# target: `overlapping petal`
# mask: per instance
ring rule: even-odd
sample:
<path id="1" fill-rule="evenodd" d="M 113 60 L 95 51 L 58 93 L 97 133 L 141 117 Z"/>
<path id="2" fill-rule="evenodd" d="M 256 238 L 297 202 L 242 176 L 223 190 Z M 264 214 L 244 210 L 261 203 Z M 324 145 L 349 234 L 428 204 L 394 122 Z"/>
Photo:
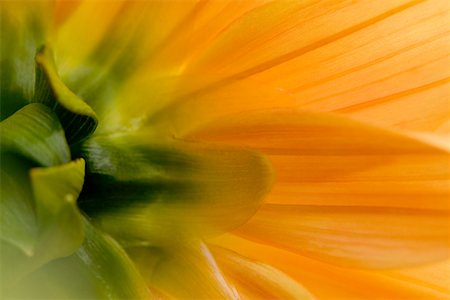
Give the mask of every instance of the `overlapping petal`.
<path id="1" fill-rule="evenodd" d="M 246 258 L 234 252 L 218 247 L 214 247 L 213 252 L 219 264 L 229 280 L 235 285 L 241 299 L 261 299 L 265 298 L 278 299 L 313 299 L 312 295 L 302 286 L 284 273 L 269 265 Z"/>
<path id="2" fill-rule="evenodd" d="M 151 248 L 141 247 L 131 248 L 127 251 L 140 268 L 148 284 L 154 288 L 162 290 L 177 299 L 240 299 L 239 295 L 233 285 L 228 283 L 216 261 L 212 253 L 204 243 L 197 241 L 191 241 L 190 243 L 177 245 L 177 247 L 163 248 Z"/>
<path id="3" fill-rule="evenodd" d="M 236 232 L 264 243 L 269 243 L 336 264 L 361 267 L 395 267 L 441 259 L 447 256 L 449 251 L 448 204 L 449 157 L 447 152 L 433 147 L 400 134 L 350 121 L 336 116 L 282 111 L 241 116 L 212 124 L 205 130 L 192 134 L 191 138 L 245 146 L 267 153 L 275 168 L 277 179 L 270 201 L 279 204 L 267 204 L 244 226 Z"/>
<path id="4" fill-rule="evenodd" d="M 446 1 L 386 1 L 375 3 L 368 1 L 353 3 L 344 1 L 308 2 L 277 1 L 256 9 L 233 24 L 215 40 L 197 62 L 186 71 L 195 74 L 209 74 L 211 86 L 218 80 L 223 84 L 250 77 L 266 85 L 284 89 L 296 97 L 298 105 L 305 109 L 317 111 L 338 111 L 376 124 L 408 129 L 434 131 L 441 127 L 448 119 L 449 108 L 446 98 L 449 86 L 449 33 L 447 29 L 450 8 Z"/>
<path id="5" fill-rule="evenodd" d="M 449 155 L 446 151 L 401 134 L 352 121 L 335 115 L 310 113 L 281 110 L 277 111 L 248 114 L 215 122 L 191 134 L 189 138 L 243 146 L 259 150 L 268 155 L 277 176 L 276 183 L 267 201 L 273 203 L 311 205 L 375 206 L 438 209 L 449 209 Z"/>
<path id="6" fill-rule="evenodd" d="M 445 280 L 438 280 L 434 282 L 424 276 L 422 281 L 414 280 L 407 280 L 399 276 L 386 276 L 385 271 L 349 269 L 326 263 L 271 246 L 253 242 L 235 235 L 229 234 L 210 241 L 215 244 L 237 252 L 249 258 L 270 264 L 284 272 L 302 284 L 318 299 L 346 299 L 351 298 L 360 299 L 444 299 L 448 296 L 446 290 L 435 286 L 445 282 Z M 443 274 L 448 272 L 443 268 Z"/>
<path id="7" fill-rule="evenodd" d="M 255 216 L 244 226 L 236 231 L 239 234 L 263 243 L 271 244 L 294 251 L 298 253 L 334 264 L 353 267 L 368 268 L 395 268 L 446 259 L 450 255 L 449 228 L 448 220 L 450 216 L 448 212 L 402 209 L 343 207 L 304 206 L 268 204 L 261 208 Z"/>
<path id="8" fill-rule="evenodd" d="M 449 269 L 449 260 L 445 260 L 440 262 L 417 267 L 413 268 L 409 268 L 401 270 L 397 270 L 387 271 L 386 275 L 395 279 L 404 281 L 410 284 L 413 284 L 441 292 L 443 294 L 450 294 L 449 281 L 450 279 L 448 275 Z"/>

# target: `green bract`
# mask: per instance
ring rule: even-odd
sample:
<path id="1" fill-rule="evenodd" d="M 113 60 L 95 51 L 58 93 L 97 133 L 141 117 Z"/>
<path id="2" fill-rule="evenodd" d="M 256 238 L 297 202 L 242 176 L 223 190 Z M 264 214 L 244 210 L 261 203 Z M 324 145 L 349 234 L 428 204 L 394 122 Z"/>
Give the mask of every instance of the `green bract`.
<path id="1" fill-rule="evenodd" d="M 2 152 L 9 152 L 19 154 L 30 160 L 35 162 L 41 166 L 52 166 L 68 162 L 70 159 L 70 151 L 66 141 L 64 132 L 55 114 L 46 106 L 39 104 L 29 104 L 18 111 L 10 117 L 0 123 L 1 145 Z"/>
<path id="2" fill-rule="evenodd" d="M 138 240 L 153 245 L 168 245 L 196 237 L 203 237 L 228 231 L 242 224 L 257 211 L 269 185 L 270 179 L 269 167 L 264 158 L 254 152 L 223 147 L 184 142 L 174 142 L 169 144 L 146 141 L 143 136 L 130 134 L 122 136 L 94 137 L 86 142 L 82 148 L 82 155 L 87 161 L 87 174 L 85 188 L 79 200 L 80 207 L 94 217 L 94 223 L 121 240 Z"/>
<path id="3" fill-rule="evenodd" d="M 77 206 L 77 199 L 83 187 L 85 175 L 85 161 L 76 152 L 72 155 L 69 147 L 81 142 L 94 132 L 97 122 L 96 115 L 90 107 L 67 88 L 58 77 L 51 52 L 47 47 L 35 47 L 13 59 L 24 61 L 22 70 L 2 53 L 2 87 L 1 94 L 2 121 L 0 125 L 1 145 L 0 253 L 1 265 L 0 291 L 2 298 L 28 297 L 51 298 L 96 298 L 113 299 L 122 298 L 137 299 L 149 297 L 148 289 L 129 258 L 119 244 L 93 227 Z M 32 59 L 33 69 L 26 63 Z M 20 77 L 23 71 L 29 77 Z M 2 27 L 2 40 L 5 32 Z M 34 56 L 26 54 L 32 51 Z"/>

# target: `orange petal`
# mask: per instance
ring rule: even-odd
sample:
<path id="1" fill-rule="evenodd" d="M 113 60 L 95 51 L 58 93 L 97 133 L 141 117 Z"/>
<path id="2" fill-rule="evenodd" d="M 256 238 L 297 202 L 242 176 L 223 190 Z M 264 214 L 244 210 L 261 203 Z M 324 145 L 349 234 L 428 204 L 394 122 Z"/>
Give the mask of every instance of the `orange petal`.
<path id="1" fill-rule="evenodd" d="M 268 204 L 263 206 L 253 218 L 245 225 L 237 230 L 237 234 L 263 243 L 272 244 L 319 260 L 338 265 L 365 268 L 392 268 L 430 262 L 446 258 L 449 254 L 449 213 L 427 210 L 383 208 L 338 207 L 316 206 L 276 205 Z"/>
<path id="2" fill-rule="evenodd" d="M 81 2 L 81 0 L 59 0 L 55 1 L 55 18 L 56 26 L 61 26 L 62 23 L 75 11 L 77 7 Z"/>
<path id="3" fill-rule="evenodd" d="M 70 9 L 70 17 L 58 28 L 55 40 L 58 68 L 66 84 L 93 107 L 102 119 L 101 127 L 113 127 L 123 119 L 128 122 L 133 116 L 139 118 L 166 103 L 168 97 L 173 98 L 171 81 L 181 73 L 187 63 L 203 48 L 233 21 L 256 7 L 262 6 L 267 1 L 234 1 L 230 2 L 216 1 L 132 1 L 120 0 L 111 2 L 84 0 L 77 4 L 76 9 L 72 9 L 69 4 L 59 5 L 58 17 Z M 126 112 L 131 108 L 136 115 L 129 116 Z M 182 84 L 186 88 L 193 85 L 188 78 L 189 84 Z M 176 91 L 181 89 L 176 85 Z"/>
<path id="4" fill-rule="evenodd" d="M 298 112 L 275 111 L 266 113 L 254 113 L 215 122 L 192 134 L 188 138 L 238 145 L 256 149 L 268 154 L 276 173 L 276 183 L 267 201 L 273 203 L 311 205 L 336 205 L 401 207 L 439 209 L 449 209 L 449 198 L 450 160 L 447 152 L 424 143 L 396 133 L 332 115 Z"/>
<path id="5" fill-rule="evenodd" d="M 403 299 L 407 300 L 414 299 L 445 299 L 449 294 L 441 290 L 433 288 L 433 279 L 429 278 L 424 278 L 423 282 L 413 282 L 387 276 L 379 271 L 373 271 L 347 269 L 313 260 L 284 250 L 265 245 L 255 243 L 233 235 L 225 235 L 215 239 L 212 243 L 238 252 L 247 257 L 261 261 L 271 265 L 281 270 L 299 282 L 309 290 L 313 295 L 319 299 Z"/>
<path id="6" fill-rule="evenodd" d="M 246 258 L 236 253 L 220 247 L 211 248 L 226 277 L 233 282 L 237 289 L 241 299 L 312 299 L 311 294 L 297 282 L 279 270 L 269 265 Z"/>
<path id="7" fill-rule="evenodd" d="M 182 18 L 179 18 L 179 22 L 167 36 L 165 39 L 160 42 L 154 50 L 154 54 L 149 59 L 149 64 L 141 66 L 139 74 L 135 76 L 139 78 L 146 77 L 154 78 L 169 74 L 181 74 L 187 65 L 199 55 L 219 35 L 229 27 L 231 23 L 247 14 L 251 11 L 260 7 L 272 0 L 248 0 L 246 1 L 192 1 L 195 5 L 192 10 Z M 164 15 L 154 21 L 154 26 L 162 26 L 166 21 Z M 173 1 L 172 5 L 176 7 L 184 6 L 186 1 Z M 165 2 L 162 2 L 163 7 L 169 5 Z M 180 50 L 187 49 L 188 51 Z"/>
<path id="8" fill-rule="evenodd" d="M 420 132 L 409 132 L 409 136 L 410 135 L 420 140 L 422 140 L 426 143 L 430 144 L 447 151 L 450 151 L 450 129 L 447 134 L 444 132 L 448 129 L 446 129 L 441 132 L 436 133 Z"/>
<path id="9" fill-rule="evenodd" d="M 309 110 L 322 111 L 336 110 L 373 123 L 417 130 L 434 130 L 447 120 L 450 112 L 447 100 L 449 92 L 450 62 L 450 34 L 448 27 L 450 8 L 447 1 L 403 1 L 351 2 L 341 1 L 309 2 L 277 1 L 254 10 L 235 22 L 214 41 L 198 62 L 188 69 L 189 74 L 206 74 L 210 84 L 240 80 L 251 76 L 263 84 L 284 89 L 295 95 L 300 105 Z"/>
<path id="10" fill-rule="evenodd" d="M 89 1 L 85 0 L 76 2 L 66 1 L 61 1 L 57 3 L 57 12 L 56 18 L 61 17 L 58 13 L 65 14 L 69 14 L 64 23 L 57 27 L 55 39 L 55 51 L 58 56 L 61 75 L 68 73 L 81 65 L 84 61 L 99 44 L 108 31 L 113 27 L 117 17 L 124 5 L 124 0 L 108 2 L 107 6 L 105 1 Z"/>
<path id="11" fill-rule="evenodd" d="M 389 276 L 398 280 L 402 280 L 409 283 L 426 287 L 439 291 L 450 296 L 450 260 L 446 260 L 441 262 L 418 267 L 401 270 L 388 271 L 385 273 Z"/>
<path id="12" fill-rule="evenodd" d="M 414 5 L 416 1 L 412 3 L 405 1 L 393 3 L 385 1 L 376 5 L 370 2 L 350 3 L 343 1 L 307 2 L 275 1 L 256 9 L 236 21 L 214 41 L 197 63 L 191 67 L 191 72 L 208 71 L 213 74 L 221 74 L 223 78 L 245 78 L 287 62 L 303 54 L 332 42 L 343 36 L 351 33 L 364 24 L 369 27 L 371 18 L 380 18 L 380 13 L 385 18 Z"/>
<path id="13" fill-rule="evenodd" d="M 224 78 L 245 78 L 289 61 L 302 54 L 324 45 L 350 33 L 365 24 L 370 25 L 371 18 L 383 19 L 413 5 L 404 1 L 394 3 L 387 1 L 375 4 L 368 2 L 354 3 L 350 4 L 343 1 L 333 1 L 317 3 L 309 2 L 276 1 L 251 12 L 231 25 L 210 47 L 205 53 L 202 58 L 192 69 L 204 71 L 213 65 L 215 69 L 210 69 L 210 72 L 222 74 Z"/>
<path id="14" fill-rule="evenodd" d="M 193 131 L 203 127 L 214 121 L 225 119 L 237 115 L 243 115 L 264 109 L 290 108 L 295 106 L 295 99 L 282 91 L 262 86 L 256 82 L 248 80 L 225 86 L 217 86 L 206 90 L 190 93 L 191 89 L 190 83 L 194 83 L 197 79 L 191 78 L 187 81 L 155 81 L 150 97 L 160 100 L 150 106 L 145 102 L 133 104 L 133 108 L 124 103 L 123 110 L 135 116 L 142 115 L 143 111 L 147 112 L 145 126 L 154 131 L 158 131 L 170 136 L 185 137 Z"/>

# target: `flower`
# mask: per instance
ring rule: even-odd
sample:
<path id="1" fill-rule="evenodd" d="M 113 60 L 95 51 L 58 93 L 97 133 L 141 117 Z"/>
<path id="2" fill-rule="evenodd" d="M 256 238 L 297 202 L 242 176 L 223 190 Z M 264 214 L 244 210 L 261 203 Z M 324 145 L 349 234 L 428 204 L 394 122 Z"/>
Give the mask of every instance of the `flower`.
<path id="1" fill-rule="evenodd" d="M 443 1 L 137 1 L 66 1 L 1 2 L 1 107 L 1 228 L 2 296 L 16 298 L 211 298 L 381 298 L 390 299 L 445 298 L 449 293 L 445 280 L 449 243 L 449 157 L 445 137 L 448 133 L 449 59 L 448 4 Z"/>

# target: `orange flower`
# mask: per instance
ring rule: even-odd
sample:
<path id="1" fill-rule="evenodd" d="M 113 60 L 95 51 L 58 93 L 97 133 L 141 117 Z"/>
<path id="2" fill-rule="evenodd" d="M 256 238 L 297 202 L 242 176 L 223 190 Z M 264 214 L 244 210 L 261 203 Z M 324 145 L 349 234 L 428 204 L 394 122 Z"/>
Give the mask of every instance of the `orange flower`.
<path id="1" fill-rule="evenodd" d="M 128 293 L 122 285 L 117 293 L 113 286 L 145 280 L 153 295 L 161 298 L 336 299 L 424 299 L 449 297 L 448 281 L 450 172 L 449 155 L 450 37 L 449 33 L 450 5 L 445 1 L 233 1 L 125 1 L 95 1 L 58 1 L 54 16 L 46 7 L 40 17 L 45 20 L 53 20 L 37 58 L 58 103 L 70 112 L 98 120 L 98 128 L 79 139 L 86 126 L 83 122 L 79 131 L 68 126 L 57 112 L 74 158 L 82 157 L 86 162 L 86 176 L 78 204 L 99 233 L 111 235 L 105 238 L 123 267 L 131 275 L 117 282 L 100 272 L 104 285 L 92 279 L 111 298 L 126 294 L 145 298 L 145 292 Z M 74 269 L 74 262 L 63 267 L 46 267 L 30 276 L 51 276 Z M 85 101 L 90 107 L 78 112 L 63 103 L 69 94 Z M 90 237 L 89 232 L 82 247 L 61 260 L 83 258 Z M 18 13 L 18 25 L 27 17 Z"/>

